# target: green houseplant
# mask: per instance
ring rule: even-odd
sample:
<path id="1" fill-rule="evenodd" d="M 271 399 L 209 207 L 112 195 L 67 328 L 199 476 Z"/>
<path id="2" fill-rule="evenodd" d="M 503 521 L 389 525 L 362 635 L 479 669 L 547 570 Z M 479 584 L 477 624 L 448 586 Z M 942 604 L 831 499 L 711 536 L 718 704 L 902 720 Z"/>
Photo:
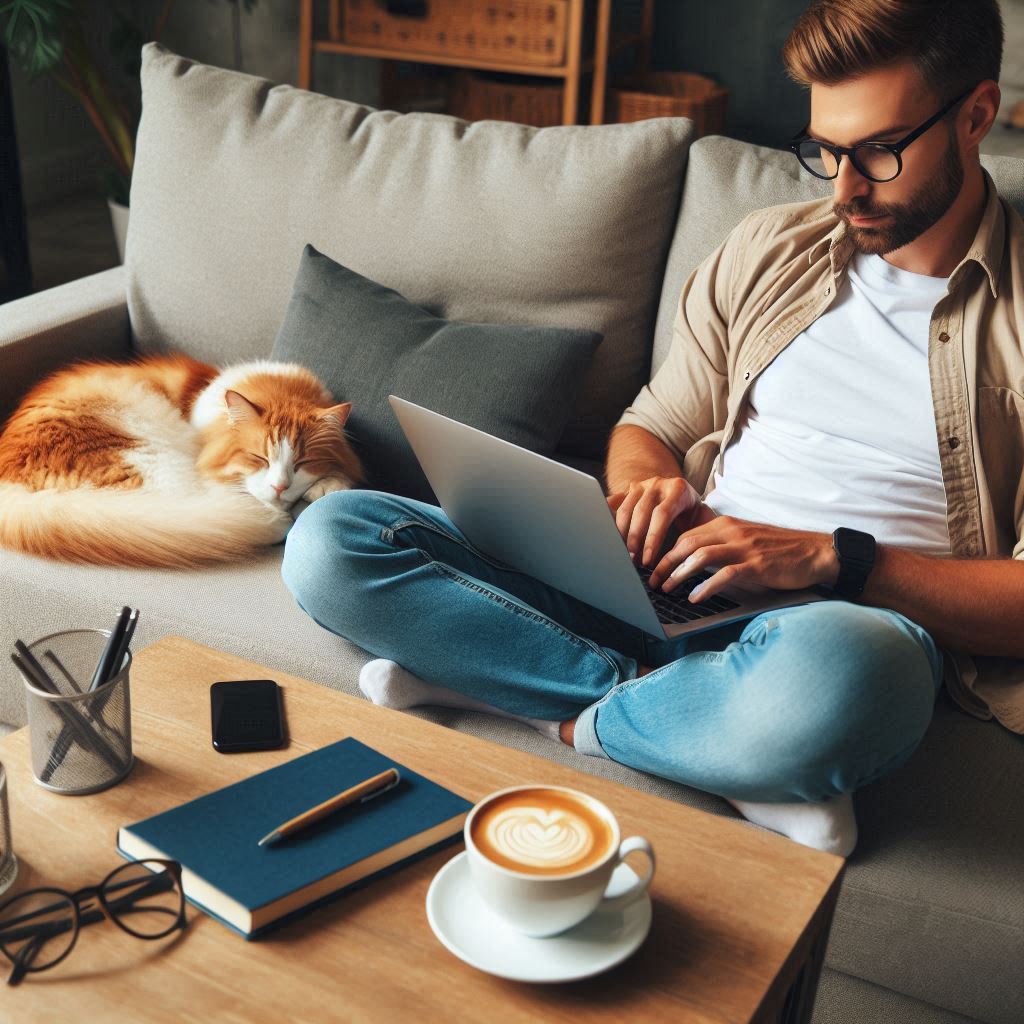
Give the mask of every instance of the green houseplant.
<path id="1" fill-rule="evenodd" d="M 127 206 L 137 124 L 140 108 L 138 83 L 141 46 L 146 39 L 160 40 L 176 0 L 164 0 L 155 24 L 146 35 L 134 19 L 128 4 L 117 5 L 94 0 L 0 0 L 0 31 L 12 55 L 30 76 L 47 75 L 79 102 L 99 134 L 112 161 L 105 186 L 112 201 Z M 102 18 L 114 20 L 108 39 L 108 54 L 97 55 L 87 30 Z M 227 0 L 234 8 L 235 63 L 240 64 L 240 6 L 251 11 L 257 0 Z M 124 77 L 135 88 L 125 88 Z"/>

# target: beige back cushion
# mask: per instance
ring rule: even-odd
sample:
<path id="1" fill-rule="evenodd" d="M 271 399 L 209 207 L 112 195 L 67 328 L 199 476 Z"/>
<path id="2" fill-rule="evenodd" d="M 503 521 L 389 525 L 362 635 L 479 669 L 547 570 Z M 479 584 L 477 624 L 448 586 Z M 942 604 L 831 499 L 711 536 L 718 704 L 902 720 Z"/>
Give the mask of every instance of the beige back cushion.
<path id="1" fill-rule="evenodd" d="M 604 334 L 561 448 L 566 453 L 601 458 L 608 430 L 648 377 L 654 325 L 667 253 L 676 218 L 693 122 L 667 118 L 632 124 L 538 129 L 502 122 L 469 123 L 442 115 L 385 112 L 185 60 L 154 43 L 143 52 L 143 107 L 132 186 L 128 246 L 129 308 L 135 344 L 142 352 L 174 348 L 217 364 L 269 355 L 306 243 L 445 319 L 587 328 Z"/>

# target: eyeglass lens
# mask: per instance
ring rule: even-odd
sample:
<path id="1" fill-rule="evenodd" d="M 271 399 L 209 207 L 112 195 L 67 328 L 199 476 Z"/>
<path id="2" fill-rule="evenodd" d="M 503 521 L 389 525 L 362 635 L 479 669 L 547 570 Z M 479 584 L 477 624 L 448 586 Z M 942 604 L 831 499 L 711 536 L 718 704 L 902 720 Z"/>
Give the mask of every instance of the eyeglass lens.
<path id="1" fill-rule="evenodd" d="M 126 929 L 142 938 L 154 938 L 168 933 L 177 925 L 182 907 L 182 896 L 175 877 L 157 862 L 129 863 L 110 876 L 103 887 L 103 893 L 109 910 Z"/>
<path id="2" fill-rule="evenodd" d="M 890 180 L 899 174 L 900 167 L 898 158 L 889 149 L 873 144 L 864 144 L 856 147 L 853 154 L 855 167 L 872 180 L 883 181 Z M 820 177 L 830 179 L 838 175 L 839 161 L 832 152 L 813 140 L 808 140 L 800 144 L 798 153 L 801 163 L 814 174 Z"/>
<path id="3" fill-rule="evenodd" d="M 67 953 L 75 937 L 75 907 L 71 898 L 52 890 L 37 890 L 15 898 L 0 911 L 0 946 L 13 962 L 25 957 L 32 969 L 41 970 L 53 964 Z"/>

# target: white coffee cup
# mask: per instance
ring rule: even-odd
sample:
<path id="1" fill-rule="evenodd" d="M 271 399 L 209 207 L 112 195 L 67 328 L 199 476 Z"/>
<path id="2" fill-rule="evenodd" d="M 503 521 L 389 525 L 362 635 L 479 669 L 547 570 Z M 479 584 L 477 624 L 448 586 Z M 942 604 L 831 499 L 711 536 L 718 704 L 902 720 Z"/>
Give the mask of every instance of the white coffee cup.
<path id="1" fill-rule="evenodd" d="M 463 828 L 471 879 L 482 899 L 508 924 L 530 937 L 554 936 L 578 924 L 596 911 L 621 910 L 647 893 L 655 868 L 655 854 L 648 840 L 635 835 L 622 841 L 619 826 L 609 807 L 587 794 L 565 787 L 538 784 L 511 787 L 490 794 L 474 806 Z M 613 871 L 633 851 L 645 852 L 649 863 L 646 873 L 624 892 L 613 897 L 605 896 Z M 595 839 L 583 855 L 588 835 Z M 600 826 L 592 829 L 588 823 L 600 821 Z"/>

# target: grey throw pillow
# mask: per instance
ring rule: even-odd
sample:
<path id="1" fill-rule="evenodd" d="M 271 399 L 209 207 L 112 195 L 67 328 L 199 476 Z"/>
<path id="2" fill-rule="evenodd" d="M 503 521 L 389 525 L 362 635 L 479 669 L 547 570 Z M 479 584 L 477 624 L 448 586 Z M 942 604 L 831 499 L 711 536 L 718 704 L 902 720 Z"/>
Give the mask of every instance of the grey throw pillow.
<path id="1" fill-rule="evenodd" d="M 346 428 L 365 466 L 370 487 L 432 502 L 436 500 L 386 398 L 391 393 L 541 454 L 552 454 L 576 405 L 584 375 L 603 336 L 591 330 L 447 321 L 409 302 L 397 292 L 354 272 L 307 245 L 303 253 L 290 302 L 273 348 L 272 359 L 303 364 L 320 376 L 339 402 L 352 401 L 353 409 Z"/>

